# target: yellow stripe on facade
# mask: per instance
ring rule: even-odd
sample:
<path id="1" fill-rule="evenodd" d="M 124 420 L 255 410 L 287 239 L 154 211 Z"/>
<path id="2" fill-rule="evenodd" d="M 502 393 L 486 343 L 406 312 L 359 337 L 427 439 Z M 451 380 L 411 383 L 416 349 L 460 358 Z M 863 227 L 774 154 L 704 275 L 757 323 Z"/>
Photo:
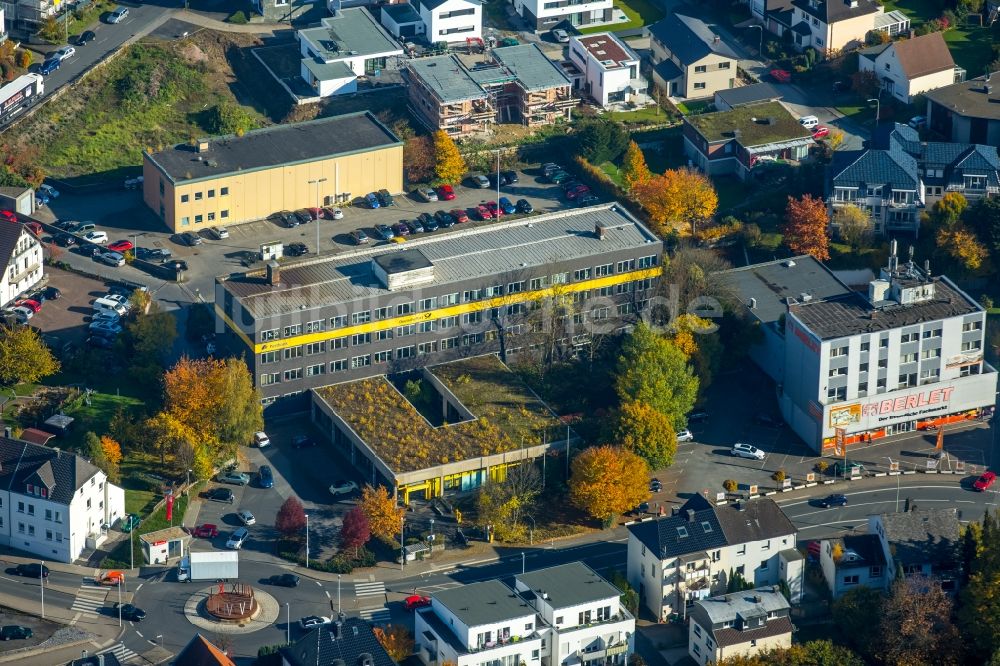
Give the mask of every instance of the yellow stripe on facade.
<path id="1" fill-rule="evenodd" d="M 221 317 L 228 327 L 236 333 L 244 342 L 249 347 L 253 347 L 254 343 L 226 314 L 222 308 L 217 304 L 215 304 L 215 311 L 218 316 Z"/>
<path id="2" fill-rule="evenodd" d="M 307 344 L 410 325 L 427 321 L 538 300 L 556 295 L 580 292 L 660 276 L 663 271 L 661 265 L 650 268 L 597 278 L 581 282 L 556 285 L 539 290 L 522 292 L 430 310 L 331 330 L 306 334 L 254 344 L 216 305 L 216 310 L 229 327 L 234 330 L 248 346 L 252 346 L 256 354 Z"/>

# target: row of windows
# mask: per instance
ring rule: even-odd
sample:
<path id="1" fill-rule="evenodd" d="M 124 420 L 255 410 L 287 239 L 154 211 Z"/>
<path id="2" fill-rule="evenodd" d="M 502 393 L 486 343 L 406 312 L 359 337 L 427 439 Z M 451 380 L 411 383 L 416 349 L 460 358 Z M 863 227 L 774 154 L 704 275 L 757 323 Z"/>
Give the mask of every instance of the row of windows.
<path id="1" fill-rule="evenodd" d="M 229 217 L 229 209 L 221 210 L 218 214 L 215 212 L 210 212 L 205 215 L 199 214 L 194 216 L 194 223 L 197 224 L 219 220 L 227 220 Z M 181 226 L 186 226 L 190 225 L 190 216 L 182 216 L 180 219 Z"/>
<path id="2" fill-rule="evenodd" d="M 915 387 L 940 381 L 940 368 L 923 369 L 919 375 L 919 382 L 917 373 L 905 373 L 899 375 L 896 389 L 902 389 Z M 828 402 L 843 401 L 847 399 L 847 387 L 828 388 L 827 396 Z M 981 370 L 981 365 L 977 363 L 962 367 L 959 372 L 961 377 L 979 374 Z M 865 381 L 858 384 L 858 397 L 866 397 L 869 393 L 870 382 Z M 877 378 L 876 383 L 875 393 L 881 393 L 887 391 L 887 378 Z"/>
<path id="3" fill-rule="evenodd" d="M 194 192 L 194 201 L 200 201 L 204 198 L 212 199 L 216 197 L 216 189 L 210 189 L 205 192 Z M 182 194 L 180 198 L 180 203 L 189 203 L 191 194 Z M 221 187 L 219 190 L 219 196 L 227 196 L 229 193 L 229 187 Z"/>
<path id="4" fill-rule="evenodd" d="M 830 358 L 834 358 L 848 355 L 850 348 L 846 345 L 838 347 L 831 347 L 829 353 Z M 915 342 L 919 340 L 921 336 L 918 332 L 903 333 L 900 339 L 900 343 L 906 343 Z M 942 328 L 936 328 L 923 331 L 922 335 L 923 339 L 939 338 L 942 336 Z M 887 349 L 889 346 L 889 338 L 881 338 L 879 341 L 879 349 Z M 870 342 L 866 341 L 861 343 L 860 348 L 861 353 L 870 351 Z M 967 330 L 976 330 L 972 328 Z"/>
<path id="5" fill-rule="evenodd" d="M 298 335 L 336 329 L 435 309 L 529 291 L 538 291 L 554 285 L 570 283 L 570 273 L 560 273 L 553 275 L 475 289 L 422 299 L 415 302 L 410 302 L 342 315 L 277 328 L 259 331 L 260 340 L 264 342 Z M 616 293 L 625 293 L 635 289 L 649 289 L 652 285 L 652 279 L 647 279 L 601 288 L 595 291 L 599 296 L 610 296 Z M 607 264 L 574 271 L 572 282 L 578 282 L 611 275 L 616 264 Z M 617 273 L 655 267 L 658 256 L 651 256 L 617 262 Z M 577 292 L 589 298 L 590 292 Z M 574 300 L 580 298 L 574 293 Z"/>

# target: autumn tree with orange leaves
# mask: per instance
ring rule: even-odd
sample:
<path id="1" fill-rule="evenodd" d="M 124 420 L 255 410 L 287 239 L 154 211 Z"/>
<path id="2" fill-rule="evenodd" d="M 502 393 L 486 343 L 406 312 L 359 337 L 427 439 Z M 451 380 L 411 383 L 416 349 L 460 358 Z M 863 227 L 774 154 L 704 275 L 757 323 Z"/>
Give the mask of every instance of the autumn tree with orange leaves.
<path id="1" fill-rule="evenodd" d="M 574 459 L 571 466 L 570 497 L 573 504 L 590 515 L 608 524 L 618 515 L 630 510 L 649 499 L 649 466 L 643 458 L 621 447 L 603 445 L 586 449 Z"/>
<path id="2" fill-rule="evenodd" d="M 716 213 L 718 206 L 718 196 L 710 180 L 704 175 L 693 169 L 669 169 L 661 175 L 655 175 L 637 183 L 632 190 L 632 196 L 648 213 L 652 222 L 664 233 L 668 228 L 689 227 L 691 235 L 695 233 L 697 224 L 709 219 Z"/>
<path id="3" fill-rule="evenodd" d="M 393 660 L 398 663 L 403 661 L 413 654 L 414 646 L 414 638 L 406 628 L 400 625 L 389 625 L 384 629 L 375 626 L 372 631 L 379 642 Z"/>
<path id="4" fill-rule="evenodd" d="M 788 198 L 785 215 L 784 242 L 795 254 L 809 254 L 821 262 L 830 259 L 829 250 L 828 221 L 826 204 L 819 198 L 806 194 L 801 199 Z"/>
<path id="5" fill-rule="evenodd" d="M 374 488 L 367 484 L 362 490 L 361 497 L 357 504 L 363 513 L 367 516 L 371 535 L 385 542 L 391 542 L 394 535 L 401 530 L 400 521 L 406 509 L 397 506 L 396 500 L 390 497 L 386 488 L 380 485 Z"/>
<path id="6" fill-rule="evenodd" d="M 624 155 L 620 171 L 621 175 L 621 179 L 626 191 L 630 191 L 637 185 L 649 179 L 653 175 L 648 167 L 642 150 L 635 141 L 630 141 Z"/>

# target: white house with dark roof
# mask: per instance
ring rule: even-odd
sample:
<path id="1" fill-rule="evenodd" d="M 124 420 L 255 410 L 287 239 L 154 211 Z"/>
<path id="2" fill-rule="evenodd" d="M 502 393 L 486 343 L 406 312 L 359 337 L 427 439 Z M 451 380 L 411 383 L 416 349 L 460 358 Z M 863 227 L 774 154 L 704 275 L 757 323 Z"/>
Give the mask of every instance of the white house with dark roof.
<path id="1" fill-rule="evenodd" d="M 776 585 L 711 597 L 697 601 L 691 607 L 688 640 L 689 655 L 697 664 L 712 664 L 738 656 L 748 657 L 767 651 L 791 647 L 793 626 L 790 619 L 790 604 Z"/>
<path id="2" fill-rule="evenodd" d="M 40 242 L 23 224 L 0 220 L 0 266 L 4 267 L 0 280 L 0 307 L 4 307 L 37 284 L 43 278 L 43 250 Z"/>
<path id="3" fill-rule="evenodd" d="M 397 68 L 397 60 L 404 54 L 401 45 L 386 31 L 365 7 L 337 9 L 334 15 L 323 19 L 320 26 L 298 30 L 296 34 L 302 58 L 300 73 L 305 82 L 321 97 L 357 92 L 357 78 L 362 77 L 378 77 L 384 70 Z"/>
<path id="4" fill-rule="evenodd" d="M 833 599 L 838 599 L 846 593 L 860 586 L 878 590 L 886 590 L 893 579 L 878 534 L 858 534 L 822 540 L 820 544 L 820 565 L 829 590 Z"/>
<path id="5" fill-rule="evenodd" d="M 580 89 L 583 93 L 594 100 L 602 107 L 624 103 L 643 93 L 648 85 L 640 73 L 640 59 L 637 54 L 613 33 L 607 32 L 590 35 L 571 36 L 568 48 L 569 60 L 582 72 Z"/>
<path id="6" fill-rule="evenodd" d="M 794 602 L 801 596 L 804 565 L 801 555 L 795 550 L 796 528 L 775 502 L 767 497 L 718 506 L 698 495 L 688 500 L 675 515 L 643 521 L 629 526 L 627 574 L 630 585 L 638 591 L 641 601 L 658 618 L 665 620 L 672 614 L 685 615 L 694 602 L 725 591 L 731 578 L 737 574 L 755 586 L 772 585 L 782 581 L 787 582 Z"/>
<path id="7" fill-rule="evenodd" d="M 965 80 L 965 70 L 956 66 L 941 32 L 932 32 L 927 34 L 859 50 L 859 71 L 872 72 L 878 79 L 883 90 L 905 104 L 909 104 L 916 95 Z"/>
<path id="8" fill-rule="evenodd" d="M 73 562 L 88 548 L 95 548 L 104 541 L 108 527 L 125 514 L 123 489 L 109 482 L 105 473 L 84 459 L 74 454 L 5 437 L 0 437 L 0 545 L 36 554 L 45 559 L 62 562 Z"/>

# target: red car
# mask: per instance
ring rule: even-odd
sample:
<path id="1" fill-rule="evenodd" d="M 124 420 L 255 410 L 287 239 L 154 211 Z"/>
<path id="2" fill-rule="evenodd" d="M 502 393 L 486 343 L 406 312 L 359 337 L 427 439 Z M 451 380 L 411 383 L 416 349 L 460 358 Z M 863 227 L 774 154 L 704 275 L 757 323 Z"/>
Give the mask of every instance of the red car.
<path id="1" fill-rule="evenodd" d="M 466 211 L 462 209 L 454 209 L 449 212 L 455 219 L 457 223 L 465 223 L 469 221 L 469 217 Z"/>
<path id="2" fill-rule="evenodd" d="M 23 306 L 28 308 L 32 310 L 32 312 L 37 313 L 41 310 L 42 306 L 40 302 L 32 299 L 21 299 L 14 304 L 17 306 Z"/>
<path id="3" fill-rule="evenodd" d="M 431 600 L 428 596 L 414 595 L 410 595 L 404 601 L 405 609 L 408 611 L 412 611 L 418 608 L 427 607 L 431 605 Z"/>
<path id="4" fill-rule="evenodd" d="M 455 194 L 452 185 L 442 185 L 437 188 L 438 197 L 440 201 L 449 201 L 455 199 Z"/>
<path id="5" fill-rule="evenodd" d="M 320 208 L 313 207 L 306 209 L 314 221 L 322 219 L 324 216 L 323 210 Z"/>
<path id="6" fill-rule="evenodd" d="M 771 77 L 776 81 L 780 83 L 789 83 L 791 79 L 791 75 L 788 71 L 780 69 L 773 69 L 770 73 Z"/>
<path id="7" fill-rule="evenodd" d="M 481 204 L 476 207 L 477 212 L 481 220 L 489 220 L 493 219 L 493 214 L 487 206 Z M 496 206 L 495 201 L 492 205 Z"/>
<path id="8" fill-rule="evenodd" d="M 586 194 L 590 192 L 590 188 L 586 185 L 582 184 L 566 192 L 566 198 L 569 200 L 573 200 Z"/>
<path id="9" fill-rule="evenodd" d="M 199 538 L 216 538 L 219 533 L 216 525 L 212 524 L 204 524 L 195 528 L 192 533 L 193 536 Z"/>
<path id="10" fill-rule="evenodd" d="M 6 210 L 0 210 L 0 218 L 10 222 L 17 222 L 18 220 L 16 216 L 13 212 Z"/>
<path id="11" fill-rule="evenodd" d="M 500 218 L 503 214 L 502 210 L 498 206 L 497 202 L 493 201 L 486 202 L 486 206 L 492 215 L 496 218 Z"/>
<path id="12" fill-rule="evenodd" d="M 818 140 L 828 136 L 830 132 L 829 128 L 823 125 L 819 125 L 815 127 L 812 133 L 813 140 Z"/>
<path id="13" fill-rule="evenodd" d="M 996 473 L 990 471 L 986 471 L 973 483 L 973 487 L 978 491 L 985 491 L 992 486 L 996 479 Z"/>
<path id="14" fill-rule="evenodd" d="M 132 250 L 134 246 L 132 242 L 127 240 L 119 240 L 107 246 L 107 249 L 112 251 L 121 253 Z"/>

